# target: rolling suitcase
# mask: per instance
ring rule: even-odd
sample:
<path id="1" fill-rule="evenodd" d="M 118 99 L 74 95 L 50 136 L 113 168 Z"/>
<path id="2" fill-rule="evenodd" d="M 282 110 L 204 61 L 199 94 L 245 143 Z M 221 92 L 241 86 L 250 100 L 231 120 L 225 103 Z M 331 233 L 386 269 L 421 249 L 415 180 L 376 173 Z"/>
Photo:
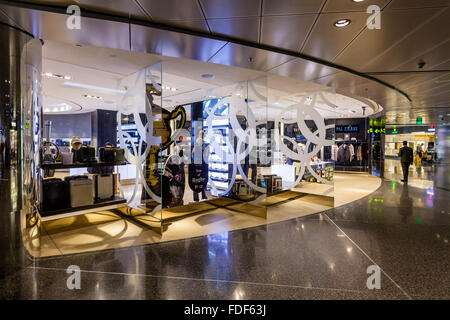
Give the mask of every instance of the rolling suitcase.
<path id="1" fill-rule="evenodd" d="M 70 198 L 69 193 L 68 184 L 60 179 L 56 178 L 49 179 L 43 179 L 43 189 L 42 209 L 44 216 L 46 212 L 58 210 L 65 209 L 69 207 L 69 200 Z"/>
<path id="2" fill-rule="evenodd" d="M 86 176 L 68 176 L 70 177 L 65 177 L 65 181 L 69 184 L 70 200 L 70 205 L 72 208 L 77 207 L 92 205 L 94 202 L 93 185 L 93 181 Z"/>
<path id="3" fill-rule="evenodd" d="M 243 181 L 241 181 L 239 182 L 238 191 L 238 195 L 241 196 L 247 195 L 251 194 L 251 190 L 249 186 Z"/>
<path id="4" fill-rule="evenodd" d="M 114 178 L 112 174 L 95 174 L 97 175 L 93 175 L 94 189 L 94 196 L 96 200 L 106 200 L 113 199 L 114 197 L 115 186 L 114 183 Z"/>

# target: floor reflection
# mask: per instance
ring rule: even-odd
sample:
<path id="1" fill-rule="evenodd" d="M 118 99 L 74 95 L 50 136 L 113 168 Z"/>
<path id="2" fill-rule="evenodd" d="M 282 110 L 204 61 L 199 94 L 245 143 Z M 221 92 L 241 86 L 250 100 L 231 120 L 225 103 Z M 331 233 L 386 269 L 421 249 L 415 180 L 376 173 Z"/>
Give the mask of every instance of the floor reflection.
<path id="1" fill-rule="evenodd" d="M 402 191 L 400 198 L 400 202 L 398 208 L 398 212 L 402 217 L 402 222 L 405 223 L 408 221 L 409 217 L 411 217 L 413 213 L 413 199 L 409 195 L 408 189 L 408 185 L 404 185 Z"/>
<path id="2" fill-rule="evenodd" d="M 415 187 L 424 189 L 435 188 L 435 181 L 437 177 L 435 173 L 435 169 L 440 165 L 430 164 L 424 164 L 420 166 L 416 166 L 415 164 L 412 164 L 409 169 L 409 179 L 408 184 Z M 399 182 L 403 179 L 403 175 L 400 161 L 393 159 L 386 159 L 384 169 L 384 178 L 390 180 Z"/>

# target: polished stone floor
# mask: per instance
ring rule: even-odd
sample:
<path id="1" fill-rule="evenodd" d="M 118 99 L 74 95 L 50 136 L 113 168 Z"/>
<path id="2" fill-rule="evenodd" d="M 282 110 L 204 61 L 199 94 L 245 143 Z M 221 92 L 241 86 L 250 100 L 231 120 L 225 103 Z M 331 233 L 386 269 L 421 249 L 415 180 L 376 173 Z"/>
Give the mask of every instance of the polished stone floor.
<path id="1" fill-rule="evenodd" d="M 351 203 L 316 214 L 257 227 L 162 243 L 39 259 L 16 259 L 18 267 L 2 273 L 0 280 L 0 299 L 19 299 L 450 299 L 450 257 L 450 209 L 448 205 L 449 192 L 440 188 L 426 189 L 403 185 L 394 181 L 383 180 L 379 190 Z M 77 265 L 81 270 L 81 290 L 67 289 L 67 267 Z M 381 267 L 381 289 L 367 289 L 367 268 L 372 265 Z M 3 253 L 2 262 L 7 260 Z"/>
<path id="2" fill-rule="evenodd" d="M 336 173 L 334 177 L 334 186 L 315 183 L 311 183 L 292 189 L 301 192 L 315 192 L 319 194 L 300 194 L 294 193 L 293 197 L 287 193 L 270 197 L 263 202 L 267 207 L 267 214 L 265 218 L 256 215 L 246 214 L 248 208 L 241 209 L 231 206 L 218 208 L 203 202 L 196 204 L 194 208 L 186 208 L 181 214 L 187 214 L 191 209 L 195 209 L 198 213 L 184 217 L 174 222 L 165 223 L 165 228 L 162 234 L 157 233 L 146 224 L 149 220 L 155 220 L 147 215 L 135 217 L 136 220 L 126 219 L 112 211 L 103 211 L 40 223 L 41 228 L 36 227 L 26 229 L 24 242 L 30 254 L 37 258 L 134 246 L 191 238 L 235 230 L 249 228 L 296 218 L 321 212 L 359 199 L 375 191 L 381 185 L 381 179 L 372 175 L 359 173 Z M 326 197 L 320 196 L 322 190 L 330 191 Z"/>

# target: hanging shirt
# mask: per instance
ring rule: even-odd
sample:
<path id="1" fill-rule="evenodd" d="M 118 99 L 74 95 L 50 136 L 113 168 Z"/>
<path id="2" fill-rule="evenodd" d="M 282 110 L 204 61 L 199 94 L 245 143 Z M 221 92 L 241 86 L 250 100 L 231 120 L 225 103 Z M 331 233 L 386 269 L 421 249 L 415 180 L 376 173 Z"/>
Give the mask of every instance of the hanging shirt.
<path id="1" fill-rule="evenodd" d="M 348 145 L 349 151 L 349 159 L 350 163 L 352 161 L 355 154 L 354 148 L 355 147 L 351 144 Z"/>
<path id="2" fill-rule="evenodd" d="M 363 160 L 362 151 L 362 145 L 359 145 L 357 149 L 357 159 L 358 161 L 362 161 Z"/>
<path id="3" fill-rule="evenodd" d="M 336 161 L 337 161 L 338 152 L 338 148 L 339 149 L 337 145 L 332 145 L 331 148 L 331 160 Z"/>

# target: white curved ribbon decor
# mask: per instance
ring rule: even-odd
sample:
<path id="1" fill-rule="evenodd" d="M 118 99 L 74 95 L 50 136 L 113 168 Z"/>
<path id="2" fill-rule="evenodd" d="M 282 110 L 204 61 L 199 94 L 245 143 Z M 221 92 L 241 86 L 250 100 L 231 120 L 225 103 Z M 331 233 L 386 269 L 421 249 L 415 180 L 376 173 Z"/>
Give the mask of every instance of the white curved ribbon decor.
<path id="1" fill-rule="evenodd" d="M 136 74 L 122 80 L 118 87 L 124 82 L 129 81 L 134 82 L 132 86 L 126 90 L 125 94 L 120 96 L 117 106 L 118 140 L 119 138 L 120 147 L 125 149 L 125 157 L 128 162 L 136 166 L 136 180 L 131 198 L 128 200 L 128 204 L 134 200 L 139 188 L 139 181 L 150 196 L 156 202 L 161 203 L 161 197 L 152 192 L 145 178 L 143 167 L 149 152 L 151 145 L 160 145 L 162 138 L 153 136 L 153 124 L 156 119 L 153 115 L 152 110 L 152 102 L 146 94 L 146 79 L 150 79 L 152 84 L 158 91 L 162 90 L 161 86 L 154 81 L 151 71 L 160 72 L 160 64 L 157 64 L 141 70 Z M 140 142 L 137 148 L 128 132 L 124 131 L 121 124 L 123 115 L 128 116 L 132 115 L 135 122 L 138 134 L 140 137 Z M 140 112 L 145 106 L 145 112 L 146 124 L 144 125 L 140 116 Z M 131 143 L 132 151 L 128 149 L 126 142 Z M 144 150 L 143 141 L 147 146 Z"/>
<path id="2" fill-rule="evenodd" d="M 307 97 L 303 97 L 299 103 L 290 106 L 280 111 L 275 121 L 275 141 L 280 151 L 293 160 L 300 162 L 301 169 L 300 174 L 294 183 L 284 187 L 291 188 L 296 186 L 301 180 L 304 174 L 306 168 L 319 181 L 326 184 L 333 185 L 333 182 L 322 178 L 311 167 L 309 161 L 325 146 L 330 146 L 334 144 L 334 140 L 326 140 L 326 130 L 334 128 L 334 125 L 326 126 L 323 118 L 315 108 L 317 100 L 317 96 L 321 94 L 320 92 L 314 92 Z M 297 148 L 296 152 L 290 149 L 284 142 L 286 139 L 295 145 L 297 145 L 295 141 L 289 137 L 285 136 L 279 136 L 279 123 L 287 124 L 296 123 L 300 131 L 306 138 L 307 142 L 305 150 L 300 150 Z M 297 115 L 296 119 L 290 120 L 284 120 L 284 115 L 289 112 L 295 112 Z M 317 128 L 317 130 L 313 132 L 306 123 L 307 118 L 313 121 Z M 310 144 L 313 144 L 312 151 L 308 152 Z M 307 103 L 309 97 L 310 104 Z"/>

